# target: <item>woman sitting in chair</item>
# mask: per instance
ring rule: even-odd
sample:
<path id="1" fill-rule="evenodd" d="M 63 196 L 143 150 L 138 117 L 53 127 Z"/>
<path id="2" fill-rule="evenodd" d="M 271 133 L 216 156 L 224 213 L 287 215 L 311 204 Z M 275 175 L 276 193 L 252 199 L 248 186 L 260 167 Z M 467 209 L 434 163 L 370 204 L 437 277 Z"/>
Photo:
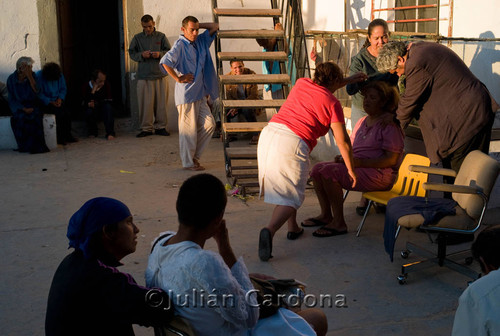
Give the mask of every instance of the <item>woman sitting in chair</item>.
<path id="1" fill-rule="evenodd" d="M 394 117 L 394 113 L 397 107 L 399 97 L 396 89 L 381 81 L 368 83 L 362 90 L 364 96 L 363 107 L 368 115 L 358 121 L 351 136 L 353 145 L 354 169 L 358 179 L 357 184 L 353 187 L 345 164 L 341 156 L 337 156 L 333 162 L 324 162 L 316 164 L 311 171 L 315 189 L 321 208 L 321 212 L 319 216 L 305 220 L 301 225 L 305 227 L 322 226 L 312 234 L 317 237 L 326 237 L 347 234 L 347 227 L 343 214 L 343 189 L 359 191 L 378 191 L 389 190 L 395 182 L 401 161 L 404 148 L 404 136 L 402 131 Z"/>
<path id="2" fill-rule="evenodd" d="M 209 335 L 274 335 L 281 334 L 289 336 L 298 335 L 326 335 L 327 323 L 324 313 L 318 309 L 309 309 L 296 313 L 281 307 L 271 316 L 259 319 L 259 308 L 255 295 L 251 295 L 254 290 L 246 267 L 242 258 L 237 259 L 232 250 L 224 217 L 227 198 L 224 186 L 220 180 L 210 174 L 199 174 L 188 179 L 181 185 L 176 205 L 179 223 L 178 233 L 170 232 L 156 240 L 150 255 L 146 272 L 146 283 L 151 286 L 167 289 L 172 297 L 176 315 L 186 319 L 193 328 L 198 336 Z M 219 253 L 204 249 L 205 242 L 214 237 Z"/>

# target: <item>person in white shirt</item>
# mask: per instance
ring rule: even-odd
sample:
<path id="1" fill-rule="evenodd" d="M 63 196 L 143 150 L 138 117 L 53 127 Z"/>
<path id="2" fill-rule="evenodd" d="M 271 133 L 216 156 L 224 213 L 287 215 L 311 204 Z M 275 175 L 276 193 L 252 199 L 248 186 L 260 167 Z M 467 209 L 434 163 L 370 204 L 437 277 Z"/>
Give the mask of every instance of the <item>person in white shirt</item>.
<path id="1" fill-rule="evenodd" d="M 485 335 L 500 335 L 500 236 L 500 224 L 483 230 L 478 236 L 471 249 L 475 259 L 479 261 L 484 276 L 474 282 L 464 291 L 459 300 L 459 305 L 455 317 L 452 334 L 453 336 L 470 335 L 478 336 Z"/>
<path id="2" fill-rule="evenodd" d="M 150 255 L 145 276 L 147 284 L 154 287 L 165 288 L 172 297 L 175 313 L 188 321 L 198 336 L 229 335 L 272 335 L 281 334 L 289 336 L 297 335 L 325 335 L 327 330 L 326 316 L 318 309 L 309 309 L 296 313 L 284 308 L 279 308 L 277 312 L 268 317 L 259 319 L 259 306 L 255 295 L 250 295 L 254 289 L 242 257 L 237 259 L 233 253 L 226 224 L 223 218 L 227 200 L 225 188 L 219 179 L 209 174 L 200 174 L 187 179 L 180 188 L 176 205 L 179 223 L 178 232 L 164 235 L 157 240 Z M 214 237 L 219 253 L 204 249 L 205 242 Z"/>

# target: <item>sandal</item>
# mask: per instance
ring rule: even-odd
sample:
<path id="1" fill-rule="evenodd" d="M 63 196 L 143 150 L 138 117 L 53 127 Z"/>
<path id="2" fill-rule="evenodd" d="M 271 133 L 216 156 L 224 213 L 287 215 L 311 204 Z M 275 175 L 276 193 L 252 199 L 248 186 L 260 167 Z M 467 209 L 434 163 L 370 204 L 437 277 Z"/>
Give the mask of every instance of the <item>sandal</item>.
<path id="1" fill-rule="evenodd" d="M 347 234 L 347 230 L 341 231 L 336 230 L 336 229 L 325 227 L 321 227 L 321 228 L 315 231 L 314 231 L 312 235 L 316 237 L 329 237 Z M 320 230 L 327 231 L 327 233 L 319 233 Z"/>
<path id="2" fill-rule="evenodd" d="M 329 223 L 326 223 L 314 218 L 309 218 L 305 220 L 301 223 L 302 228 L 303 227 L 309 227 L 324 226 L 328 224 Z M 313 223 L 314 224 L 305 224 L 306 221 Z"/>
<path id="3" fill-rule="evenodd" d="M 290 240 L 295 240 L 297 239 L 304 233 L 304 229 L 302 229 L 298 232 L 288 232 L 287 235 L 287 239 Z"/>

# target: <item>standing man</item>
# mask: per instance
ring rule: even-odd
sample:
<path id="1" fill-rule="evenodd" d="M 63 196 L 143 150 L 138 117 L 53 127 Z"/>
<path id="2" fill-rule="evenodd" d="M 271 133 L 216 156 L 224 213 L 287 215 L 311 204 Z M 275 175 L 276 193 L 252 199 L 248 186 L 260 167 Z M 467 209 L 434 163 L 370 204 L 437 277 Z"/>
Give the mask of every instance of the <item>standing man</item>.
<path id="1" fill-rule="evenodd" d="M 433 164 L 442 161 L 443 167 L 458 171 L 464 159 L 469 152 L 478 149 L 488 154 L 494 115 L 491 108 L 494 103 L 487 89 L 452 50 L 440 44 L 431 42 L 415 42 L 407 45 L 403 42 L 396 41 L 385 44 L 379 52 L 376 64 L 380 72 L 388 72 L 395 73 L 399 76 L 406 75 L 406 89 L 399 102 L 397 116 L 404 130 L 413 118 L 417 119 L 423 136 L 427 154 Z"/>
<path id="2" fill-rule="evenodd" d="M 155 23 L 151 15 L 146 14 L 141 19 L 141 24 L 144 31 L 135 35 L 130 44 L 129 53 L 132 60 L 138 62 L 137 79 L 138 77 L 137 90 L 140 116 L 141 120 L 141 131 L 136 137 L 146 137 L 155 134 L 165 136 L 171 135 L 166 129 L 167 123 L 167 111 L 168 81 L 166 77 L 159 69 L 159 61 L 165 54 L 170 49 L 170 45 L 165 35 L 155 29 Z"/>
<path id="3" fill-rule="evenodd" d="M 160 62 L 162 69 L 176 81 L 175 94 L 175 102 L 179 115 L 179 141 L 181 161 L 184 169 L 198 171 L 206 169 L 198 163 L 201 155 L 208 144 L 215 128 L 215 122 L 207 102 L 207 95 L 214 101 L 218 96 L 218 83 L 215 70 L 209 49 L 216 35 L 218 28 L 218 23 L 199 23 L 198 19 L 192 16 L 188 16 L 182 20 L 181 34 L 170 51 L 165 54 Z M 199 35 L 199 28 L 207 30 Z"/>

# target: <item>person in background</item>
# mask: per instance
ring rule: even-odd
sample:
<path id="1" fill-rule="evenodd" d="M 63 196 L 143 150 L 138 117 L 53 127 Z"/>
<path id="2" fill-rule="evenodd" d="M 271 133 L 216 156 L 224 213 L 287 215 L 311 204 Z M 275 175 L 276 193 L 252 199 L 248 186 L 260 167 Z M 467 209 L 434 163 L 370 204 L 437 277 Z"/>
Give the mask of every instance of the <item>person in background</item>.
<path id="1" fill-rule="evenodd" d="M 219 27 L 218 23 L 200 23 L 195 16 L 187 16 L 182 21 L 181 31 L 184 32 L 160 61 L 161 69 L 176 81 L 175 96 L 175 102 L 179 115 L 179 143 L 181 160 L 184 170 L 199 171 L 206 169 L 200 163 L 200 157 L 208 144 L 215 130 L 216 124 L 210 108 L 207 102 L 207 95 L 214 102 L 219 95 L 217 77 L 209 49 L 216 36 L 217 31 Z M 206 29 L 203 33 L 199 34 L 199 28 Z"/>
<path id="2" fill-rule="evenodd" d="M 268 261 L 272 256 L 272 240 L 275 233 L 288 221 L 288 240 L 295 240 L 303 234 L 304 230 L 298 226 L 296 219 L 297 210 L 303 203 L 305 189 L 309 173 L 309 156 L 319 137 L 324 135 L 331 129 L 343 158 L 353 187 L 356 185 L 357 178 L 354 169 L 351 143 L 345 127 L 344 114 L 340 103 L 333 94 L 338 89 L 349 83 L 365 80 L 367 76 L 361 73 L 345 78 L 340 68 L 334 62 L 325 62 L 317 66 L 313 79 L 303 78 L 297 80 L 286 101 L 281 108 L 279 113 L 275 114 L 261 133 L 258 145 L 258 165 L 260 192 L 264 194 L 264 202 L 276 205 L 267 227 L 260 231 L 258 254 L 261 261 Z"/>
<path id="3" fill-rule="evenodd" d="M 78 140 L 71 135 L 71 117 L 69 112 L 64 103 L 66 97 L 67 89 L 65 79 L 60 67 L 57 63 L 49 62 L 44 65 L 42 69 L 36 73 L 36 77 L 39 88 L 38 96 L 42 102 L 42 110 L 44 114 L 54 114 L 56 118 L 57 143 L 64 145 L 68 143 L 72 143 Z"/>
<path id="4" fill-rule="evenodd" d="M 83 106 L 86 118 L 89 137 L 98 137 L 98 131 L 97 124 L 99 120 L 102 120 L 104 124 L 106 133 L 105 138 L 112 141 L 115 137 L 114 124 L 114 119 L 112 105 L 112 101 L 111 88 L 109 83 L 106 79 L 106 75 L 101 69 L 96 69 L 92 71 L 90 81 L 84 84 L 82 88 Z"/>
<path id="5" fill-rule="evenodd" d="M 122 265 L 119 260 L 136 251 L 138 229 L 128 208 L 125 204 L 115 199 L 104 197 L 89 199 L 71 218 L 68 225 L 67 236 L 69 240 L 69 247 L 74 249 L 60 264 L 54 275 L 48 297 L 45 325 L 46 336 L 86 335 L 117 335 L 130 336 L 135 335 L 131 324 L 139 324 L 145 326 L 160 326 L 168 323 L 173 316 L 173 307 L 167 294 L 163 290 L 146 288 L 138 285 L 131 275 L 119 271 L 117 267 Z"/>
<path id="6" fill-rule="evenodd" d="M 129 52 L 131 59 L 138 62 L 137 79 L 137 93 L 141 123 L 141 131 L 136 137 L 146 137 L 154 134 L 164 136 L 169 136 L 170 134 L 167 130 L 167 110 L 168 88 L 168 78 L 160 71 L 159 64 L 160 60 L 170 48 L 169 41 L 164 34 L 156 30 L 154 21 L 151 15 L 146 14 L 141 18 L 142 32 L 135 35 L 130 43 Z"/>
<path id="7" fill-rule="evenodd" d="M 45 141 L 43 126 L 43 114 L 40 109 L 41 103 L 38 97 L 38 89 L 33 69 L 34 60 L 30 57 L 23 56 L 18 59 L 16 63 L 16 70 L 7 78 L 8 97 L 9 105 L 12 112 L 11 125 L 18 147 L 18 152 L 28 152 L 32 154 L 50 152 Z"/>
<path id="8" fill-rule="evenodd" d="M 480 264 L 483 276 L 472 283 L 461 295 L 459 301 L 459 305 L 455 315 L 452 333 L 453 336 L 477 336 L 500 335 L 500 320 L 498 317 L 500 313 L 500 272 L 500 225 L 495 225 L 487 228 L 479 233 L 471 248 L 473 256 Z"/>
<path id="9" fill-rule="evenodd" d="M 279 84 L 264 84 L 263 97 L 265 99 L 284 99 L 283 85 Z M 278 40 L 277 38 L 272 38 L 268 39 L 264 38 L 259 38 L 255 40 L 263 49 L 264 52 L 274 52 L 279 51 Z M 262 74 L 281 74 L 280 61 L 263 61 L 263 65 Z M 283 31 L 283 25 L 279 22 L 275 24 L 274 30 L 278 30 Z M 268 115 L 268 121 L 275 113 L 279 112 L 279 108 L 272 109 L 274 112 Z M 284 51 L 288 50 L 288 47 L 285 42 Z"/>
<path id="10" fill-rule="evenodd" d="M 11 116 L 12 114 L 9 107 L 8 100 L 8 91 L 6 83 L 0 82 L 0 116 Z"/>
<path id="11" fill-rule="evenodd" d="M 225 86 L 226 99 L 231 100 L 259 100 L 258 85 L 256 84 L 233 84 Z M 260 109 L 242 108 L 237 109 L 235 108 L 228 110 L 226 118 L 228 122 L 230 122 L 239 115 L 243 116 L 247 122 L 257 122 L 257 117 L 260 113 Z M 231 71 L 226 75 L 234 75 L 238 76 L 243 75 L 250 75 L 255 74 L 255 72 L 245 67 L 243 61 L 231 60 L 230 65 Z M 251 142 L 251 144 L 256 144 L 258 141 L 258 133 L 253 135 Z"/>

